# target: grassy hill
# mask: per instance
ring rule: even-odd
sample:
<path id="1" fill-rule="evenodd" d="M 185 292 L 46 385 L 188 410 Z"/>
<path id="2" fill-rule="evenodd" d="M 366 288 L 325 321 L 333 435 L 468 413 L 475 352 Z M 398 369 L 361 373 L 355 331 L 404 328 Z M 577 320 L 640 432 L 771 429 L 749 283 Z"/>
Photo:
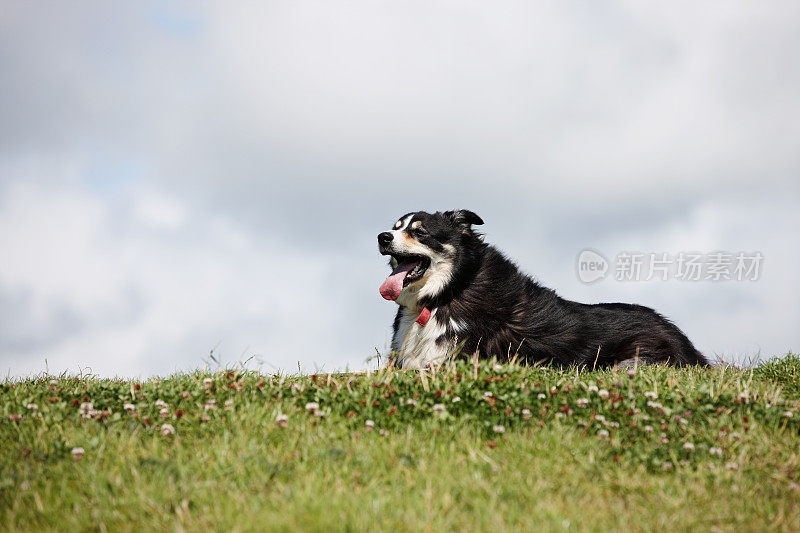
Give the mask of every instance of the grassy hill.
<path id="1" fill-rule="evenodd" d="M 404 530 L 633 529 L 800 530 L 800 359 L 791 355 L 751 369 L 678 369 L 658 367 L 590 372 L 494 364 L 452 363 L 437 372 L 392 371 L 383 373 L 318 375 L 298 377 L 232 371 L 181 374 L 141 382 L 65 376 L 13 381 L 0 384 L 0 524 L 7 530 L 288 530 Z"/>

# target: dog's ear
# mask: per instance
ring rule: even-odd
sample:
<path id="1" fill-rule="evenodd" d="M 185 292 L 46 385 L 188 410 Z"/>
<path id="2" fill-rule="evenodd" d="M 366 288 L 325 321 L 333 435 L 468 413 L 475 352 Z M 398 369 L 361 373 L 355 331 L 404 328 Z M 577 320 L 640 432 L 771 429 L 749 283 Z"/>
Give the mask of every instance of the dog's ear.
<path id="1" fill-rule="evenodd" d="M 472 225 L 480 225 L 484 224 L 483 220 L 475 213 L 469 210 L 456 210 L 452 211 L 447 211 L 443 214 L 448 217 L 457 224 L 468 227 Z"/>

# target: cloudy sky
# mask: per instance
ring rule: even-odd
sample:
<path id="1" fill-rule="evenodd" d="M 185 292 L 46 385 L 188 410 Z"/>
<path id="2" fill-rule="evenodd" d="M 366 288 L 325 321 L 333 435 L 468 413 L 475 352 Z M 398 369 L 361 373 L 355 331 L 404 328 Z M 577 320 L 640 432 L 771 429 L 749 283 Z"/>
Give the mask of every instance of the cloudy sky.
<path id="1" fill-rule="evenodd" d="M 103 375 L 146 376 L 202 366 L 212 349 L 224 365 L 247 359 L 265 371 L 363 368 L 375 349 L 385 350 L 395 307 L 377 294 L 388 270 L 374 237 L 407 211 L 471 208 L 485 219 L 485 234 L 531 274 L 566 297 L 586 302 L 632 301 L 655 307 L 673 319 L 707 355 L 736 362 L 800 351 L 800 10 L 798 2 L 602 2 L 284 2 L 243 3 L 85 2 L 79 8 L 60 2 L 6 2 L 0 18 L 0 365 L 3 375 L 89 371 Z M 758 281 L 602 281 L 586 285 L 577 278 L 576 257 L 585 248 L 597 249 L 612 261 L 619 252 L 762 252 L 764 259 Z"/>

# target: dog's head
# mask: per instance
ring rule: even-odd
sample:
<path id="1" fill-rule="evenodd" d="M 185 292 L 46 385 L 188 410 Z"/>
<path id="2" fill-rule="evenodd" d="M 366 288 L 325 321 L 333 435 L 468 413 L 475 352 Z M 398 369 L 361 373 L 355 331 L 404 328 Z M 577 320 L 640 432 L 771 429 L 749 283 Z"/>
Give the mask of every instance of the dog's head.
<path id="1" fill-rule="evenodd" d="M 397 301 L 402 305 L 410 304 L 421 298 L 433 298 L 442 293 L 451 281 L 465 242 L 476 238 L 470 226 L 483 224 L 482 219 L 472 211 L 464 210 L 430 213 L 420 211 L 404 215 L 396 222 L 391 230 L 378 234 L 379 250 L 381 254 L 390 256 L 390 265 L 393 271 L 380 288 L 380 293 L 385 299 Z"/>

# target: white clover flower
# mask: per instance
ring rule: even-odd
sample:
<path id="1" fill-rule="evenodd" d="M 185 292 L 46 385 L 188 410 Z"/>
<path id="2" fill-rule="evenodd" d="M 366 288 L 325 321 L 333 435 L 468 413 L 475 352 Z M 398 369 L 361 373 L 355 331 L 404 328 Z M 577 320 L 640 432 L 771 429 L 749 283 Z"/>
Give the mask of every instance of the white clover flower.
<path id="1" fill-rule="evenodd" d="M 232 399 L 227 399 L 224 404 L 225 406 L 225 410 L 232 410 L 234 404 L 234 400 Z"/>
<path id="2" fill-rule="evenodd" d="M 162 408 L 159 412 L 160 417 L 165 418 L 169 417 L 170 415 L 169 409 L 167 408 Z"/>
<path id="3" fill-rule="evenodd" d="M 600 438 L 601 438 L 605 439 L 609 437 L 609 433 L 607 430 L 603 429 L 602 429 L 597 432 L 597 436 Z"/>
<path id="4" fill-rule="evenodd" d="M 493 431 L 496 433 L 505 433 L 505 427 L 502 425 L 494 425 L 493 427 Z"/>
<path id="5" fill-rule="evenodd" d="M 723 450 L 721 448 L 717 447 L 711 447 L 709 450 L 709 454 L 712 455 L 720 456 L 720 458 L 723 454 Z"/>
<path id="6" fill-rule="evenodd" d="M 725 468 L 731 470 L 736 470 L 740 467 L 739 466 L 737 463 L 733 462 L 729 462 L 725 464 Z"/>
<path id="7" fill-rule="evenodd" d="M 181 398 L 186 399 L 187 399 L 190 397 L 190 393 L 189 392 L 185 390 L 180 393 Z"/>
<path id="8" fill-rule="evenodd" d="M 210 421 L 211 418 L 207 415 L 205 415 L 201 416 L 201 422 L 206 422 Z"/>
<path id="9" fill-rule="evenodd" d="M 558 389 L 554 386 L 552 386 L 550 390 L 551 395 L 554 395 L 558 393 Z"/>
<path id="10" fill-rule="evenodd" d="M 645 390 L 644 395 L 646 398 L 655 399 L 658 397 L 656 392 L 654 391 L 646 391 Z"/>
<path id="11" fill-rule="evenodd" d="M 288 415 L 284 414 L 280 414 L 276 416 L 276 422 L 279 427 L 284 428 L 288 426 Z"/>
<path id="12" fill-rule="evenodd" d="M 599 397 L 604 399 L 608 398 L 609 394 L 609 392 L 605 389 L 600 389 L 598 392 Z"/>
<path id="13" fill-rule="evenodd" d="M 487 391 L 483 393 L 483 398 L 488 398 L 493 396 L 493 393 L 491 391 Z"/>
<path id="14" fill-rule="evenodd" d="M 595 385 L 590 385 L 587 389 L 588 392 L 598 392 L 599 390 L 597 386 Z"/>
<path id="15" fill-rule="evenodd" d="M 324 417 L 324 411 L 323 411 L 319 409 L 315 409 L 312 414 L 316 417 Z"/>
<path id="16" fill-rule="evenodd" d="M 158 399 L 157 401 L 156 399 L 155 406 L 158 408 L 164 408 L 168 407 L 168 404 L 164 401 L 160 399 Z"/>
<path id="17" fill-rule="evenodd" d="M 406 405 L 415 406 L 417 405 L 417 402 L 413 399 L 410 398 L 405 401 L 405 403 Z"/>
<path id="18" fill-rule="evenodd" d="M 319 404 L 316 402 L 307 402 L 305 405 L 305 410 L 309 413 L 314 413 L 315 411 L 319 409 Z"/>
<path id="19" fill-rule="evenodd" d="M 389 434 L 389 432 L 385 429 L 380 429 L 379 432 L 380 435 L 383 436 L 388 436 Z"/>
<path id="20" fill-rule="evenodd" d="M 49 385 L 57 385 L 58 383 L 59 382 L 55 379 L 51 379 L 50 381 L 49 379 Z"/>
<path id="21" fill-rule="evenodd" d="M 662 409 L 663 407 L 663 405 L 658 402 L 651 401 L 647 401 L 647 406 L 652 408 L 655 409 Z"/>
<path id="22" fill-rule="evenodd" d="M 524 408 L 521 413 L 522 413 L 522 416 L 523 420 L 529 420 L 532 416 L 530 409 Z"/>
<path id="23" fill-rule="evenodd" d="M 576 405 L 581 408 L 586 408 L 588 405 L 588 399 L 586 398 L 581 398 L 576 401 Z"/>
<path id="24" fill-rule="evenodd" d="M 124 403 L 123 409 L 128 412 L 131 412 L 135 410 L 136 408 L 135 404 L 127 403 L 125 405 Z"/>
<path id="25" fill-rule="evenodd" d="M 605 418 L 603 415 L 595 415 L 595 420 L 596 420 L 600 422 L 605 422 L 606 419 Z"/>
<path id="26" fill-rule="evenodd" d="M 83 418 L 92 418 L 94 413 L 93 404 L 90 402 L 83 402 L 80 406 L 79 412 Z"/>
<path id="27" fill-rule="evenodd" d="M 457 403 L 461 401 L 461 398 L 459 396 L 456 396 L 452 399 L 452 403 Z"/>
<path id="28" fill-rule="evenodd" d="M 28 408 L 26 409 L 33 411 L 37 411 L 38 409 L 38 405 L 35 403 L 28 403 L 26 407 Z"/>
<path id="29" fill-rule="evenodd" d="M 547 396 L 543 393 L 539 393 L 537 396 L 538 399 L 545 399 L 546 397 Z"/>
<path id="30" fill-rule="evenodd" d="M 666 470 L 670 470 L 673 468 L 673 464 L 671 462 L 667 461 L 665 461 L 662 465 L 662 469 Z"/>
<path id="31" fill-rule="evenodd" d="M 739 401 L 740 400 L 747 401 L 748 399 L 748 395 L 747 391 L 741 391 L 738 396 Z"/>
<path id="32" fill-rule="evenodd" d="M 374 421 L 372 420 L 367 420 L 365 421 L 366 431 L 372 431 L 375 425 Z"/>
<path id="33" fill-rule="evenodd" d="M 167 436 L 175 434 L 175 429 L 173 425 L 166 423 L 161 426 L 161 432 L 163 436 Z"/>
<path id="34" fill-rule="evenodd" d="M 495 364 L 493 367 L 494 371 L 501 371 L 503 368 L 504 367 L 500 364 Z"/>
<path id="35" fill-rule="evenodd" d="M 216 399 L 211 398 L 213 399 L 208 399 L 204 404 L 204 410 L 207 410 L 205 411 L 216 409 Z"/>
<path id="36" fill-rule="evenodd" d="M 685 450 L 692 451 L 695 449 L 695 445 L 691 442 L 686 442 L 682 445 Z"/>
<path id="37" fill-rule="evenodd" d="M 433 412 L 436 413 L 445 413 L 446 409 L 444 405 L 440 403 L 439 404 L 435 404 L 433 407 Z"/>
<path id="38" fill-rule="evenodd" d="M 649 425 L 645 425 L 643 429 L 645 430 L 643 431 L 650 433 L 654 431 L 654 430 L 653 426 Z"/>
<path id="39" fill-rule="evenodd" d="M 79 461 L 83 456 L 85 452 L 83 447 L 75 447 L 71 449 L 71 453 L 75 461 Z"/>
<path id="40" fill-rule="evenodd" d="M 203 387 L 208 390 L 212 388 L 213 386 L 213 379 L 208 377 L 203 379 Z"/>
<path id="41" fill-rule="evenodd" d="M 784 412 L 784 417 L 788 418 L 792 418 L 793 416 L 793 412 L 790 410 L 788 410 Z"/>

